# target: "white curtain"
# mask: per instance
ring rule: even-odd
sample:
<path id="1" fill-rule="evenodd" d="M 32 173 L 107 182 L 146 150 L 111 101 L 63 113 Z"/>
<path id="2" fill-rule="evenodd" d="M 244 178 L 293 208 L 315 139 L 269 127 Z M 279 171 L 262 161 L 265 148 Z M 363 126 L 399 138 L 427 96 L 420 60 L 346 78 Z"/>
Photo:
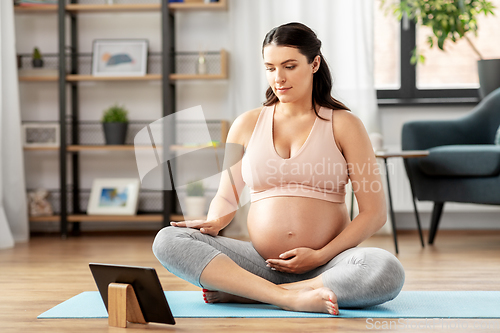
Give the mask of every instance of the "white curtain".
<path id="1" fill-rule="evenodd" d="M 15 48 L 13 1 L 0 1 L 0 249 L 11 247 L 17 242 L 27 241 L 29 237 L 29 231 L 25 187 L 23 153 L 21 141 L 19 97 Z"/>
<path id="2" fill-rule="evenodd" d="M 380 132 L 380 125 L 374 83 L 373 46 L 374 0 L 255 0 L 249 1 L 233 0 L 229 3 L 231 38 L 230 62 L 231 106 L 234 118 L 246 111 L 258 107 L 265 99 L 265 92 L 268 86 L 262 61 L 261 48 L 264 37 L 269 30 L 284 23 L 299 22 L 310 27 L 322 42 L 322 52 L 331 70 L 334 81 L 332 96 L 341 101 L 361 119 L 369 133 Z M 244 224 L 248 208 L 247 204 L 236 216 L 235 233 L 245 230 Z M 350 201 L 350 194 L 345 198 Z"/>
<path id="3" fill-rule="evenodd" d="M 362 119 L 369 133 L 378 132 L 380 128 L 374 83 L 373 46 L 374 2 L 370 0 L 353 0 L 349 1 L 337 0 L 268 0 L 236 1 L 232 0 L 230 4 L 231 54 L 231 66 L 232 108 L 234 117 L 250 109 L 257 107 L 264 99 L 264 94 L 267 87 L 261 53 L 261 47 L 265 34 L 274 27 L 291 22 L 300 22 L 310 27 L 322 42 L 322 52 L 331 69 L 334 80 L 332 95 L 347 105 L 350 109 Z"/>

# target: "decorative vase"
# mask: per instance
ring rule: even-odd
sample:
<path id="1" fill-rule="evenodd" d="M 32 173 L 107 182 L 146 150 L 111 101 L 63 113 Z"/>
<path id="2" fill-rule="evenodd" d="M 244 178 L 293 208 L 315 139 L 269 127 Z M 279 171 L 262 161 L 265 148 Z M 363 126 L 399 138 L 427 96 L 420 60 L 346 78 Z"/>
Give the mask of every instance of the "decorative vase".
<path id="1" fill-rule="evenodd" d="M 196 72 L 196 73 L 200 75 L 204 75 L 207 74 L 207 67 L 206 60 L 203 53 L 200 53 L 197 61 Z"/>
<path id="2" fill-rule="evenodd" d="M 500 88 L 500 59 L 489 59 L 485 60 L 478 60 L 478 72 L 480 85 L 479 92 L 480 98 L 482 99 L 497 88 Z"/>
<path id="3" fill-rule="evenodd" d="M 128 127 L 128 123 L 124 122 L 111 122 L 107 123 L 103 123 L 104 134 L 105 136 L 106 145 L 123 145 L 125 142 Z"/>
<path id="4" fill-rule="evenodd" d="M 34 68 L 39 68 L 43 67 L 44 64 L 43 59 L 32 59 L 32 64 Z"/>
<path id="5" fill-rule="evenodd" d="M 186 216 L 191 217 L 201 217 L 205 215 L 205 207 L 206 201 L 205 197 L 197 196 L 187 196 L 185 199 L 186 212 Z"/>

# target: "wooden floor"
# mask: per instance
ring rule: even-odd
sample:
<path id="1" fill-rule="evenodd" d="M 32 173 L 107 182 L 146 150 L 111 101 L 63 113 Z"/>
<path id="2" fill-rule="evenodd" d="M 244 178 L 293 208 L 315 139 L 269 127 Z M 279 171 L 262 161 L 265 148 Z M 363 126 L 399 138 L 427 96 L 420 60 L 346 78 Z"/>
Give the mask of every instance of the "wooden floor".
<path id="1" fill-rule="evenodd" d="M 0 250 L 0 332 L 123 332 L 123 329 L 108 327 L 106 319 L 64 320 L 37 320 L 38 315 L 63 301 L 84 291 L 97 290 L 88 267 L 88 262 L 97 262 L 155 267 L 165 290 L 200 290 L 196 287 L 170 274 L 157 261 L 150 250 L 154 234 L 122 235 L 84 234 L 63 240 L 56 236 L 33 236 L 29 243 L 17 244 L 14 249 Z M 500 231 L 439 231 L 434 245 L 421 249 L 416 232 L 399 233 L 400 252 L 398 256 L 406 271 L 406 282 L 403 290 L 500 290 Z M 365 319 L 342 319 L 333 317 L 318 319 L 258 319 L 222 318 L 216 319 L 178 318 L 175 326 L 156 324 L 142 325 L 138 324 L 130 325 L 129 331 L 156 330 L 166 332 L 333 332 L 383 331 L 380 327 L 385 323 L 389 325 L 389 319 L 375 319 L 370 325 Z M 447 320 L 433 327 L 421 319 L 407 320 L 398 323 L 392 318 L 393 324 L 391 331 L 410 332 L 460 331 L 465 332 L 500 332 L 500 320 L 473 319 L 467 320 Z M 395 253 L 391 236 L 374 236 L 361 246 L 377 246 Z M 465 299 L 457 307 L 467 307 L 469 302 Z M 379 329 L 375 329 L 375 320 L 379 322 Z M 441 329 L 443 323 L 448 325 L 448 329 Z M 467 324 L 470 329 L 463 329 Z"/>

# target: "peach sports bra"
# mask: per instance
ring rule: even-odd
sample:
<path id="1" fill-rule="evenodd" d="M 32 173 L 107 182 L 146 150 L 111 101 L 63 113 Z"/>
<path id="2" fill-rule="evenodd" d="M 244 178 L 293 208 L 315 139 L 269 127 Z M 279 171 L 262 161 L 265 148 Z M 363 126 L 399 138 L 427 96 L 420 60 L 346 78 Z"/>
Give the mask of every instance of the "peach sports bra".
<path id="1" fill-rule="evenodd" d="M 347 162 L 335 143 L 332 127 L 333 110 L 321 107 L 317 114 L 330 121 L 325 121 L 317 117 L 305 142 L 296 154 L 287 159 L 282 158 L 275 150 L 273 136 L 273 130 L 274 106 L 262 108 L 242 160 L 242 176 L 244 181 L 249 188 L 252 202 L 271 197 L 284 196 L 293 196 L 313 198 L 338 203 L 345 203 L 345 186 L 348 181 Z"/>

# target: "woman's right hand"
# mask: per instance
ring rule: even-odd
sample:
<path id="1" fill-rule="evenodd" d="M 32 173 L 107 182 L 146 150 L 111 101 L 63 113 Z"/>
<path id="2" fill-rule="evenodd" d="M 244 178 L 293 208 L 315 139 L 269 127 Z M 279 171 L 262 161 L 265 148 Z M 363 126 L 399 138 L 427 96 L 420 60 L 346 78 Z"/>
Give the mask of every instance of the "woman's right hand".
<path id="1" fill-rule="evenodd" d="M 219 220 L 189 220 L 187 221 L 175 222 L 171 221 L 170 224 L 176 227 L 185 227 L 199 229 L 201 233 L 206 234 L 216 237 L 222 228 Z"/>

